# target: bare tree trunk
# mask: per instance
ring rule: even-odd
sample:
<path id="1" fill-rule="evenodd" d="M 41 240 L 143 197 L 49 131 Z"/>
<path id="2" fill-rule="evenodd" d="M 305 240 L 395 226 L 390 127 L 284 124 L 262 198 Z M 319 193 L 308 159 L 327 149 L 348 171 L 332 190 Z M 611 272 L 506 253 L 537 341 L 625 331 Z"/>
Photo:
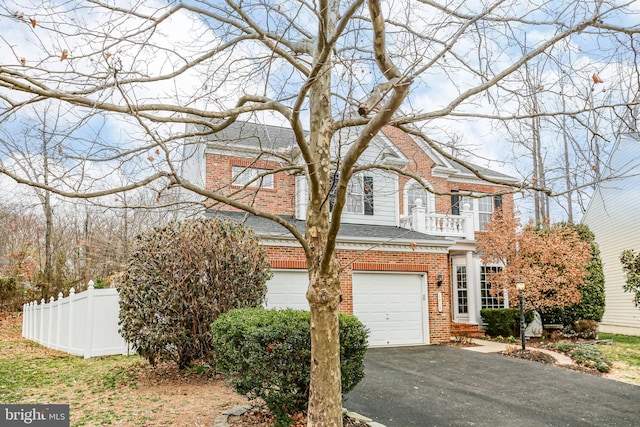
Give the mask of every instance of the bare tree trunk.
<path id="1" fill-rule="evenodd" d="M 310 286 L 307 294 L 310 305 L 311 351 L 311 384 L 307 426 L 342 426 L 341 396 L 340 345 L 339 337 L 338 312 L 340 294 L 339 267 L 337 259 L 333 256 L 330 269 L 326 272 L 313 269 L 310 273 Z"/>
<path id="2" fill-rule="evenodd" d="M 563 117 L 563 137 L 564 159 L 565 184 L 567 191 L 566 197 L 567 199 L 567 219 L 569 223 L 573 223 L 573 194 L 571 182 L 569 157 L 569 153 L 567 137 L 566 131 L 564 128 L 565 124 L 565 120 Z"/>
<path id="3" fill-rule="evenodd" d="M 42 190 L 42 194 L 40 197 L 45 218 L 45 252 L 44 275 L 44 282 L 42 286 L 42 297 L 48 299 L 53 276 L 52 258 L 53 246 L 52 238 L 53 230 L 53 209 L 51 203 L 51 195 L 49 190 Z M 48 145 L 49 139 L 46 133 L 46 119 L 42 131 L 43 176 L 43 182 L 45 186 L 50 186 L 49 173 L 49 160 Z"/>
<path id="4" fill-rule="evenodd" d="M 309 208 L 307 212 L 307 238 L 310 244 L 311 250 L 307 260 L 310 281 L 307 293 L 310 309 L 311 353 L 311 372 L 310 391 L 307 426 L 342 426 L 341 400 L 340 351 L 338 320 L 338 310 L 340 298 L 339 263 L 332 247 L 327 250 L 330 210 L 326 196 L 329 192 L 331 168 L 331 141 L 333 133 L 330 128 L 332 121 L 330 100 L 331 96 L 331 52 L 326 52 L 326 57 L 311 87 L 309 96 L 310 112 L 310 147 L 317 160 L 317 186 L 310 191 Z M 320 56 L 325 48 L 325 42 L 333 32 L 339 4 L 337 0 L 322 2 L 319 34 L 315 54 L 316 59 Z"/>

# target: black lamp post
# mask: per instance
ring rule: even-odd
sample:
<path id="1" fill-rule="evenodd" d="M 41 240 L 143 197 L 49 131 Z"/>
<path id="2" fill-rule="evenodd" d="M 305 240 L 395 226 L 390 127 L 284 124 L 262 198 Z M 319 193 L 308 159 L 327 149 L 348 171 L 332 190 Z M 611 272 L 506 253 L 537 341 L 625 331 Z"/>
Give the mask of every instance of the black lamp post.
<path id="1" fill-rule="evenodd" d="M 518 291 L 519 298 L 520 312 L 520 329 L 522 348 L 523 351 L 526 350 L 525 335 L 525 322 L 524 313 L 523 300 L 524 300 L 523 296 L 523 292 L 525 288 L 525 282 L 521 277 L 516 283 L 516 287 Z"/>

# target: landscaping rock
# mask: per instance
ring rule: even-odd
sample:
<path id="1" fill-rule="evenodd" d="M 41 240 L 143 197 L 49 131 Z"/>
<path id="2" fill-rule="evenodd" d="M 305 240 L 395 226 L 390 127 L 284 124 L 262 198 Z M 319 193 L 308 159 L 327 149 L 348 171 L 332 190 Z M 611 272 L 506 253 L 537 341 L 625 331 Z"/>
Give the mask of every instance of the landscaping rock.
<path id="1" fill-rule="evenodd" d="M 242 415 L 248 411 L 251 407 L 252 406 L 241 405 L 240 406 L 236 406 L 232 408 L 226 410 L 222 412 L 222 415 L 229 415 L 238 416 Z"/>

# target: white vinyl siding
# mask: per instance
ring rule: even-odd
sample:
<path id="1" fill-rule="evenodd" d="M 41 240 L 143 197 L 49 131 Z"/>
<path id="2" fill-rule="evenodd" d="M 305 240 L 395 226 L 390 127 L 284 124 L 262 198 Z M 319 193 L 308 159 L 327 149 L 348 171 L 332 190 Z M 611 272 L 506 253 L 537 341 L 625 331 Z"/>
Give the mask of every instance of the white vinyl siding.
<path id="1" fill-rule="evenodd" d="M 600 249 L 605 279 L 605 296 L 606 306 L 600 329 L 602 331 L 633 333 L 640 335 L 640 309 L 634 305 L 632 294 L 623 291 L 625 276 L 619 258 L 623 250 L 628 249 L 640 250 L 640 222 L 637 214 L 640 210 L 640 141 L 629 136 L 622 136 L 608 166 L 614 174 L 624 172 L 628 177 L 621 180 L 605 182 L 598 186 L 582 221 L 591 228 Z M 635 167 L 629 172 L 631 166 Z"/>

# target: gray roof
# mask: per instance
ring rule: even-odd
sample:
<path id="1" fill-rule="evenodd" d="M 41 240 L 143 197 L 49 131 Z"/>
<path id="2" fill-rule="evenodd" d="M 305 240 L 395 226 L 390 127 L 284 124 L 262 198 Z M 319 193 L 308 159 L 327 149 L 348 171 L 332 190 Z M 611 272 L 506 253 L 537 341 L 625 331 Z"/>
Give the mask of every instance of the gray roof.
<path id="1" fill-rule="evenodd" d="M 447 246 L 455 243 L 445 238 L 426 234 L 403 228 L 394 226 L 342 223 L 338 235 L 338 240 L 371 240 L 379 243 L 408 242 L 438 244 Z M 209 218 L 227 218 L 252 228 L 258 236 L 276 238 L 292 238 L 291 234 L 281 225 L 271 220 L 242 212 L 219 211 L 207 210 L 205 216 Z M 306 221 L 298 220 L 291 216 L 279 215 L 283 219 L 292 224 L 304 235 Z"/>
<path id="2" fill-rule="evenodd" d="M 218 132 L 207 137 L 208 142 L 215 145 L 232 145 L 236 147 L 257 148 L 261 148 L 267 151 L 277 151 L 297 146 L 293 130 L 290 128 L 239 121 L 235 121 L 226 128 Z"/>
<path id="3" fill-rule="evenodd" d="M 223 130 L 207 137 L 210 143 L 217 146 L 232 145 L 236 147 L 242 147 L 254 149 L 260 148 L 266 151 L 280 151 L 297 147 L 293 131 L 291 128 L 240 121 L 236 121 Z M 469 163 L 483 174 L 491 177 L 514 180 L 511 176 L 484 167 Z M 450 164 L 461 173 L 475 176 L 472 171 L 460 164 L 454 161 L 450 161 Z M 433 160 L 438 161 L 435 157 Z"/>
<path id="4" fill-rule="evenodd" d="M 483 175 L 490 177 L 497 178 L 509 180 L 517 180 L 513 177 L 496 171 L 492 169 L 476 165 L 470 162 L 466 162 L 479 171 Z M 464 166 L 454 161 L 450 160 L 451 164 L 462 173 L 465 174 L 471 175 L 475 177 L 476 176 L 471 170 Z"/>

